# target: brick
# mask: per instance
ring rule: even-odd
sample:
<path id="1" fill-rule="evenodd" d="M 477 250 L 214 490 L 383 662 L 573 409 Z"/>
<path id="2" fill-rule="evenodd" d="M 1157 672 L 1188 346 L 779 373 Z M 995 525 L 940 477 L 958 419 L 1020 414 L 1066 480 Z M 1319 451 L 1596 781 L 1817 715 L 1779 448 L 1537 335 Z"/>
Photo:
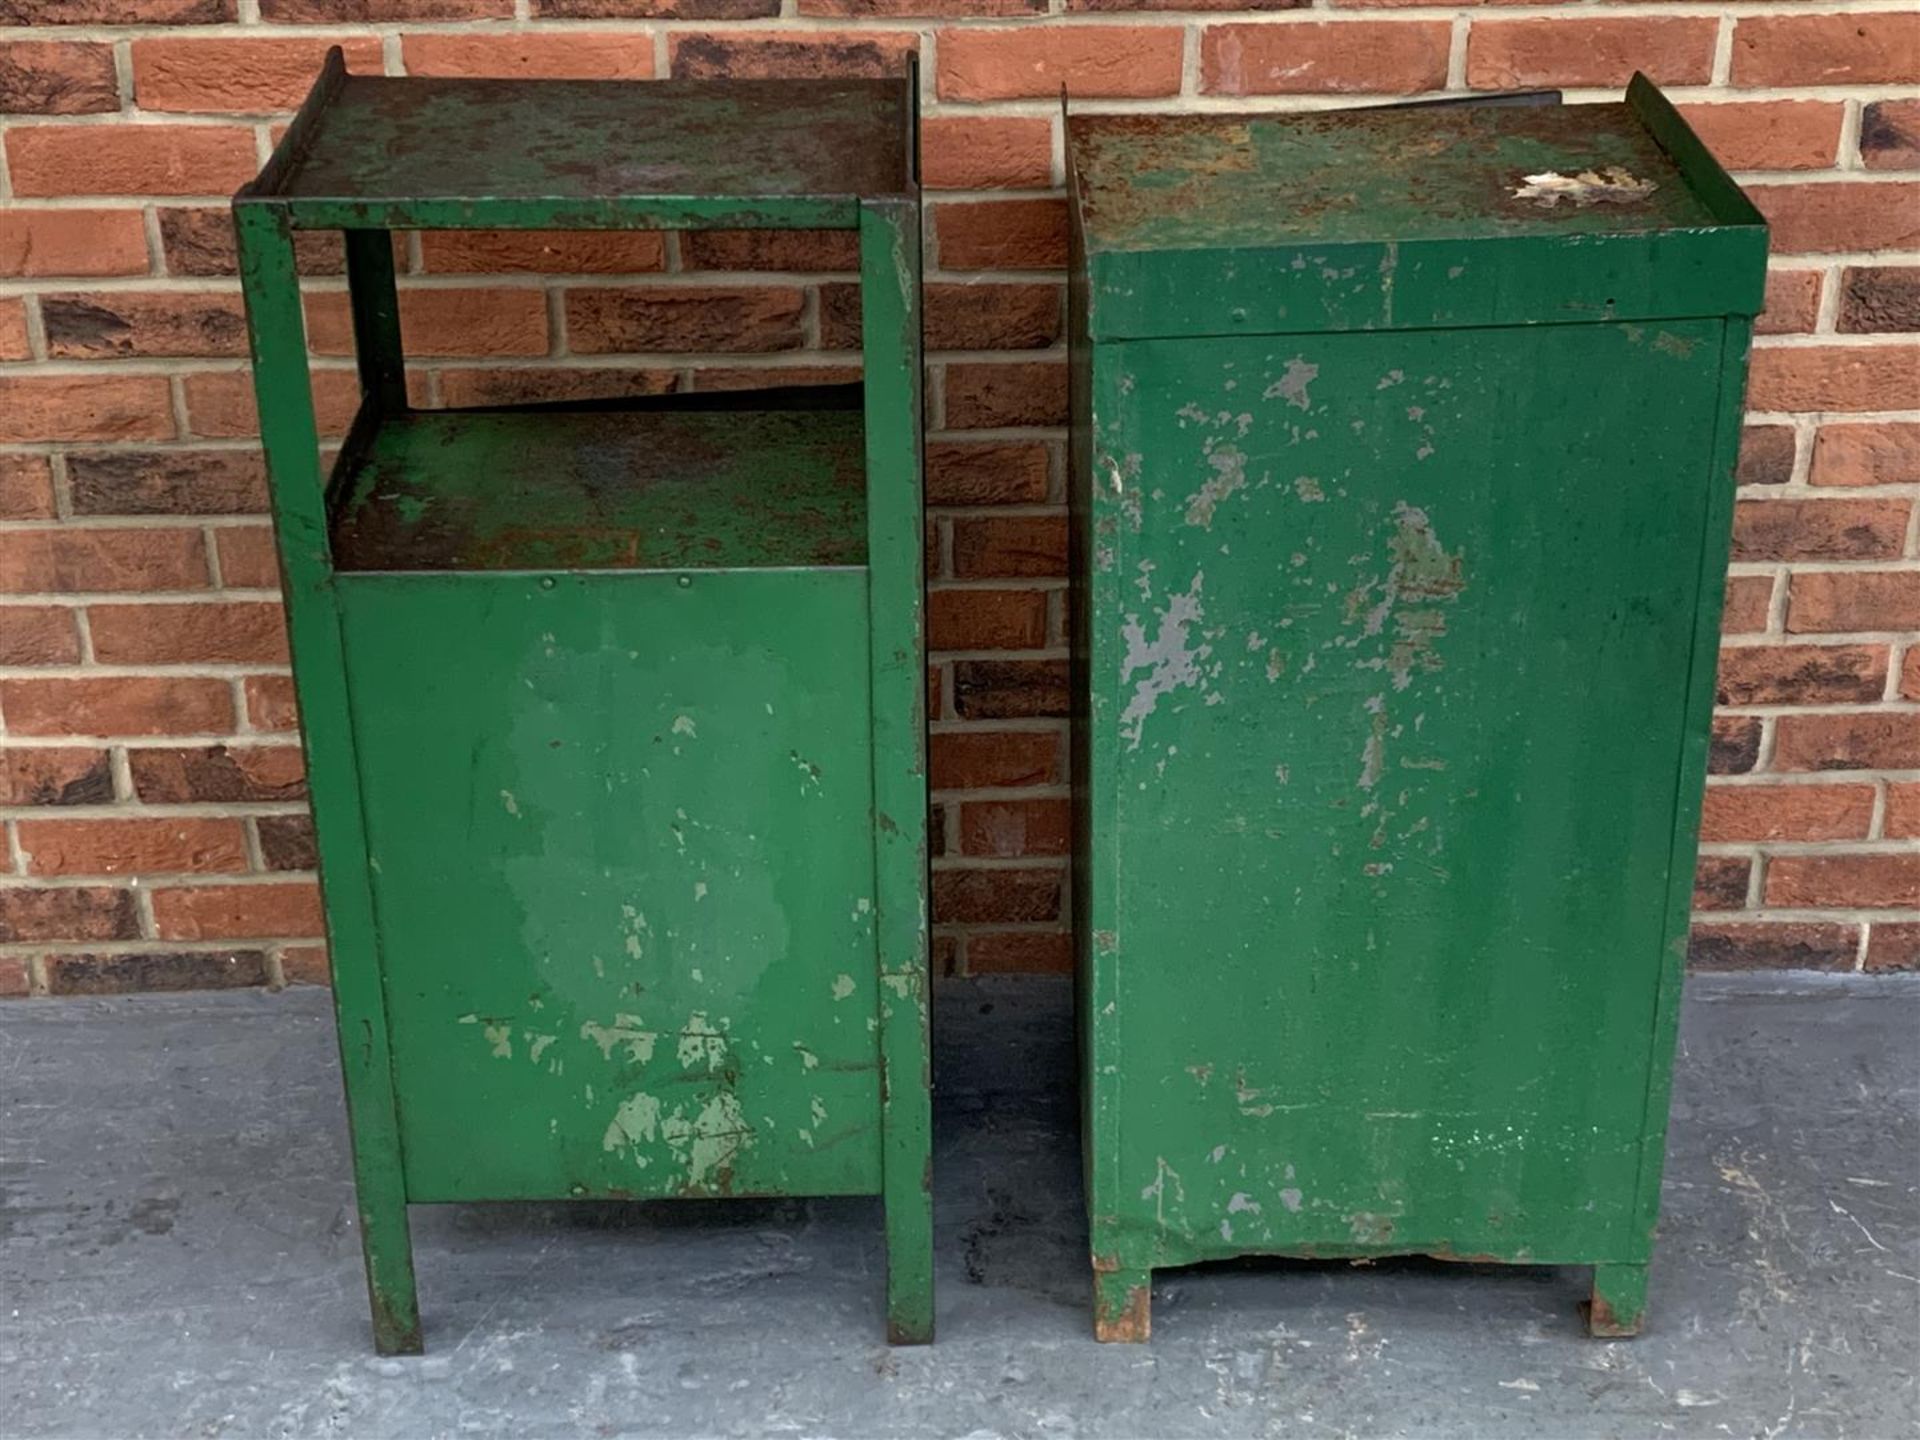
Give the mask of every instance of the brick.
<path id="1" fill-rule="evenodd" d="M 439 378 L 441 401 L 449 407 L 460 407 L 623 398 L 671 393 L 679 389 L 679 375 L 672 369 L 595 368 L 504 369 L 441 370 Z"/>
<path id="2" fill-rule="evenodd" d="M 1861 486 L 1920 483 L 1920 424 L 1889 422 L 1883 423 L 1823 425 L 1815 435 L 1808 483 L 1825 486 Z"/>
<path id="3" fill-rule="evenodd" d="M 32 349 L 27 327 L 25 307 L 23 300 L 0 298 L 0 360 L 24 360 L 32 358 Z"/>
<path id="4" fill-rule="evenodd" d="M 1723 634 L 1743 634 L 1763 631 L 1767 625 L 1774 583 L 1773 576 L 1742 576 L 1730 578 L 1726 584 L 1726 595 L 1721 627 Z"/>
<path id="5" fill-rule="evenodd" d="M 1225 24 L 1208 26 L 1202 33 L 1200 89 L 1205 93 L 1235 95 L 1366 93 L 1403 94 L 1445 87 L 1451 26 L 1439 21 L 1358 21 L 1346 23 Z"/>
<path id="6" fill-rule="evenodd" d="M 1702 856 L 1697 858 L 1691 908 L 1698 910 L 1736 910 L 1744 908 L 1748 889 L 1752 862 L 1745 856 Z"/>
<path id="7" fill-rule="evenodd" d="M 1766 278 L 1764 310 L 1755 321 L 1755 334 L 1809 333 L 1813 330 L 1817 321 L 1824 275 L 1819 270 L 1770 270 Z"/>
<path id="8" fill-rule="evenodd" d="M 1064 425 L 1067 420 L 1067 373 L 1065 365 L 1051 361 L 1026 363 L 988 363 L 956 362 L 945 365 L 944 422 L 951 429 L 966 429 Z"/>
<path id="9" fill-rule="evenodd" d="M 264 731 L 291 731 L 298 727 L 298 709 L 292 680 L 289 676 L 249 675 L 243 681 L 246 718 L 252 728 Z"/>
<path id="10" fill-rule="evenodd" d="M 99 25 L 174 25 L 227 23 L 237 19 L 237 0 L 0 0 L 0 24 L 18 26 Z"/>
<path id="11" fill-rule="evenodd" d="M 225 681 L 190 677 L 116 677 L 93 679 L 0 679 L 0 704 L 12 733 L 31 736 L 92 735 L 108 736 L 222 732 L 232 728 L 233 715 L 229 688 Z"/>
<path id="12" fill-rule="evenodd" d="M 287 985 L 329 985 L 331 981 L 327 950 L 324 946 L 290 946 L 281 951 L 281 971 Z"/>
<path id="13" fill-rule="evenodd" d="M 0 212 L 0 276 L 33 278 L 136 275 L 146 273 L 150 264 L 141 213 L 132 209 L 49 209 L 17 208 Z"/>
<path id="14" fill-rule="evenodd" d="M 427 231 L 421 236 L 423 267 L 428 273 L 461 273 L 626 274 L 655 272 L 665 269 L 664 238 L 656 232 L 503 230 Z"/>
<path id="15" fill-rule="evenodd" d="M 936 731 L 929 740 L 929 776 L 932 790 L 1022 787 L 1058 783 L 1063 779 L 1060 737 L 1049 731 L 993 731 L 991 730 Z"/>
<path id="16" fill-rule="evenodd" d="M 864 31 L 843 33 L 821 32 L 770 34 L 756 32 L 673 34 L 670 38 L 670 73 L 677 78 L 709 79 L 804 78 L 817 76 L 887 78 L 905 73 L 907 57 L 918 52 L 917 34 Z"/>
<path id="17" fill-rule="evenodd" d="M 404 66 L 408 75 L 625 80 L 646 80 L 654 76 L 653 38 L 645 33 L 570 31 L 548 33 L 526 32 L 512 34 L 434 33 L 407 35 L 403 41 Z"/>
<path id="18" fill-rule="evenodd" d="M 683 232 L 679 239 L 683 271 L 728 270 L 857 273 L 859 268 L 858 235 L 850 231 L 712 230 Z"/>
<path id="19" fill-rule="evenodd" d="M 97 195 L 227 195 L 251 178 L 258 167 L 251 129 L 243 126 L 115 125 L 16 127 L 5 134 L 6 153 L 16 196 Z"/>
<path id="20" fill-rule="evenodd" d="M 764 389 L 774 387 L 831 385 L 857 383 L 861 378 L 858 366 L 783 366 L 752 367 L 696 367 L 691 372 L 694 390 L 702 392 Z"/>
<path id="21" fill-rule="evenodd" d="M 1869 927 L 1869 935 L 1863 968 L 1869 972 L 1885 973 L 1920 969 L 1920 923 L 1909 922 L 1875 921 Z"/>
<path id="22" fill-rule="evenodd" d="M 1920 100 L 1885 100 L 1866 105 L 1863 109 L 1859 148 L 1864 167 L 1871 170 L 1904 170 L 1920 168 Z"/>
<path id="23" fill-rule="evenodd" d="M 1859 853 L 1848 854 L 1775 856 L 1769 863 L 1765 883 L 1765 903 L 1770 906 L 1812 908 L 1843 907 L 1882 908 L 1920 906 L 1920 854 Z"/>
<path id="24" fill-rule="evenodd" d="M 955 576 L 962 579 L 1008 577 L 1059 577 L 1065 574 L 1067 558 L 1067 526 L 1064 516 L 985 516 L 956 519 L 953 524 L 953 560 Z"/>
<path id="25" fill-rule="evenodd" d="M 182 952 L 164 951 L 130 954 L 68 954 L 47 956 L 48 992 L 56 996 L 101 995 L 259 986 L 266 983 L 265 954 L 257 950 L 228 950 L 217 952 Z"/>
<path id="26" fill-rule="evenodd" d="M 514 12 L 513 0 L 260 0 L 261 18 L 268 23 L 302 24 L 387 23 L 420 21 L 510 19 Z"/>
<path id="27" fill-rule="evenodd" d="M 961 848 L 964 854 L 997 858 L 1066 855 L 1070 848 L 1072 829 L 1071 804 L 1064 796 L 1031 799 L 967 802 L 960 807 Z"/>
<path id="28" fill-rule="evenodd" d="M 154 889 L 151 896 L 157 933 L 162 939 L 183 940 L 318 937 L 325 934 L 318 887 L 312 882 L 272 883 L 239 885 L 214 885 Z"/>
<path id="29" fill-rule="evenodd" d="M 1737 716 L 1715 716 L 1711 724 L 1708 773 L 1715 775 L 1750 773 L 1757 762 L 1762 733 L 1762 723 L 1758 718 Z"/>
<path id="30" fill-rule="evenodd" d="M 191 373 L 183 380 L 190 434 L 203 438 L 252 438 L 259 433 L 251 375 L 243 371 Z M 352 372 L 344 370 L 314 370 L 310 379 L 321 438 L 343 436 L 359 406 L 358 380 Z"/>
<path id="31" fill-rule="evenodd" d="M 1920 838 L 1920 781 L 1888 784 L 1884 826 L 1884 837 L 1892 839 Z"/>
<path id="32" fill-rule="evenodd" d="M 1716 698 L 1721 705 L 1792 704 L 1824 704 L 1878 700 L 1884 691 L 1889 659 L 1887 647 L 1854 645 L 1746 645 L 1721 649 Z"/>
<path id="33" fill-rule="evenodd" d="M 1842 273 L 1838 330 L 1848 333 L 1879 333 L 1920 331 L 1920 266 L 1887 266 L 1848 267 Z"/>
<path id="34" fill-rule="evenodd" d="M 22 375 L 0 376 L 0 442 L 140 440 L 173 439 L 175 429 L 167 380 L 159 375 Z"/>
<path id="35" fill-rule="evenodd" d="M 1468 36 L 1466 79 L 1472 89 L 1497 89 L 1537 85 L 1621 86 L 1640 70 L 1661 85 L 1696 85 L 1710 82 L 1719 21 L 1711 16 L 1575 19 L 1475 20 Z"/>
<path id="36" fill-rule="evenodd" d="M 52 41 L 0 40 L 0 114 L 70 115 L 114 112 L 120 108 L 111 46 L 103 44 Z"/>
<path id="37" fill-rule="evenodd" d="M 954 711 L 962 719 L 996 719 L 1067 716 L 1070 708 L 1068 668 L 1065 660 L 964 660 L 954 663 Z"/>
<path id="38" fill-rule="evenodd" d="M 260 816 L 255 822 L 263 860 L 268 870 L 276 872 L 312 871 L 317 869 L 318 861 L 316 837 L 310 817 L 306 815 Z"/>
<path id="39" fill-rule="evenodd" d="M 46 456 L 8 453 L 0 455 L 0 520 L 51 519 L 55 513 L 50 464 Z"/>
<path id="40" fill-rule="evenodd" d="M 149 112 L 264 114 L 296 110 L 311 89 L 328 49 L 339 45 L 351 73 L 380 74 L 384 69 L 380 39 L 372 36 L 210 38 L 165 36 L 133 40 L 131 47 L 134 103 Z"/>
<path id="41" fill-rule="evenodd" d="M 1920 344 L 1863 346 L 1805 346 L 1758 348 L 1752 356 L 1748 395 L 1748 405 L 1756 410 L 1797 411 L 1864 411 L 1920 408 Z"/>
<path id="42" fill-rule="evenodd" d="M 948 270 L 1061 269 L 1067 262 L 1067 213 L 1063 200 L 1045 199 L 941 203 L 934 210 L 934 232 L 940 267 Z"/>
<path id="43" fill-rule="evenodd" d="M 1035 590 L 937 589 L 928 594 L 928 644 L 936 651 L 1017 650 L 1041 648 L 1046 642 L 1047 608 L 1045 592 Z"/>
<path id="44" fill-rule="evenodd" d="M 127 874 L 244 872 L 248 865 L 244 828 L 237 819 L 182 817 L 162 819 L 29 819 L 16 822 L 17 836 L 28 874 L 44 876 L 82 876 Z"/>
<path id="45" fill-rule="evenodd" d="M 139 936 L 139 921 L 132 891 L 111 886 L 34 887 L 0 886 L 0 944 L 45 941 L 107 941 L 133 939 Z"/>
<path id="46" fill-rule="evenodd" d="M 237 256 L 231 211 L 227 206 L 170 206 L 157 209 L 165 270 L 171 275 L 198 277 L 232 276 L 237 274 Z M 344 272 L 344 248 L 340 234 L 333 231 L 298 231 L 294 237 L 296 268 L 301 275 L 338 275 Z"/>
<path id="47" fill-rule="evenodd" d="M 940 869 L 931 873 L 932 915 L 935 923 L 1015 923 L 1057 920 L 1061 913 L 1063 872 L 1056 868 L 966 869 Z"/>
<path id="48" fill-rule="evenodd" d="M 113 799 L 113 784 L 107 751 L 90 747 L 13 747 L 0 751 L 0 805 L 33 806 L 64 806 L 103 804 Z"/>
<path id="49" fill-rule="evenodd" d="M 73 610 L 61 606 L 9 606 L 0 607 L 0 666 L 39 666 L 77 663 L 81 657 Z"/>
<path id="50" fill-rule="evenodd" d="M 72 451 L 68 457 L 69 491 L 76 515 L 226 514 L 263 512 L 268 504 L 263 460 L 257 451 L 216 450 Z"/>
<path id="51" fill-rule="evenodd" d="M 854 18 L 876 17 L 893 18 L 934 18 L 950 16 L 968 18 L 1045 15 L 1048 0 L 798 0 L 797 13 L 810 16 Z"/>
<path id="52" fill-rule="evenodd" d="M 921 121 L 921 183 L 931 189 L 1044 189 L 1052 184 L 1053 145 L 1051 120 L 1034 117 L 934 116 Z"/>
<path id="53" fill-rule="evenodd" d="M 281 580 L 272 530 L 263 526 L 232 526 L 215 529 L 216 550 L 222 583 L 227 589 L 279 589 Z"/>
<path id="54" fill-rule="evenodd" d="M 1181 83 L 1183 30 L 1173 25 L 1077 27 L 1043 26 L 1012 28 L 942 29 L 936 39 L 936 91 L 942 101 L 986 101 L 1031 98 L 1057 99 L 1063 89 L 1073 97 L 1143 98 L 1178 94 Z"/>
<path id="55" fill-rule="evenodd" d="M 1920 27 L 1912 14 L 1749 15 L 1740 17 L 1734 27 L 1730 79 L 1738 87 L 1909 83 L 1920 70 Z"/>
<path id="56" fill-rule="evenodd" d="M 1899 572 L 1847 571 L 1797 573 L 1791 577 L 1786 629 L 1794 633 L 1825 633 L 1877 631 L 1920 632 L 1920 571 Z"/>
<path id="57" fill-rule="evenodd" d="M 1695 971 L 1790 970 L 1850 971 L 1859 948 L 1860 928 L 1854 924 L 1765 923 L 1713 923 L 1694 925 L 1688 950 L 1688 966 Z"/>
<path id="58" fill-rule="evenodd" d="M 1068 974 L 1074 967 L 1072 936 L 1063 931 L 981 931 L 967 935 L 965 972 L 970 975 L 1001 974 Z"/>
<path id="59" fill-rule="evenodd" d="M 1793 715 L 1782 715 L 1777 721 L 1771 769 L 1782 772 L 1920 768 L 1920 716 L 1910 711 Z"/>
<path id="60" fill-rule="evenodd" d="M 1700 837 L 1705 842 L 1767 841 L 1772 840 L 1807 841 L 1867 838 L 1876 796 L 1871 785 L 1710 785 L 1705 792 Z"/>
<path id="61" fill-rule="evenodd" d="M 202 589 L 207 583 L 205 551 L 197 530 L 39 529 L 0 532 L 0 593 L 57 593 Z"/>
<path id="62" fill-rule="evenodd" d="M 767 352 L 800 349 L 807 343 L 802 324 L 804 298 L 801 290 L 778 285 L 735 288 L 694 287 L 611 289 L 570 289 L 564 299 L 570 349 L 579 354 L 654 352 Z"/>
<path id="63" fill-rule="evenodd" d="M 1749 185 L 1746 192 L 1768 220 L 1772 250 L 1775 255 L 1920 248 L 1920 183 L 1847 181 L 1831 183 Z"/>
<path id="64" fill-rule="evenodd" d="M 929 283 L 923 288 L 924 340 L 930 350 L 1001 350 L 1048 349 L 1062 337 L 1062 295 L 1060 287 L 1051 283 L 1013 284 Z M 861 342 L 859 323 L 859 285 L 850 282 L 822 285 L 820 295 L 821 345 L 827 349 L 858 349 Z"/>
<path id="65" fill-rule="evenodd" d="M 34 980 L 28 958 L 23 956 L 0 957 L 0 997 L 19 998 L 33 994 Z"/>
<path id="66" fill-rule="evenodd" d="M 1733 536 L 1733 559 L 1744 561 L 1781 560 L 1860 560 L 1898 558 L 1901 551 L 1909 507 L 1905 500 L 1743 500 L 1736 505 Z"/>
<path id="67" fill-rule="evenodd" d="M 1787 170 L 1828 168 L 1836 163 L 1845 108 L 1842 103 L 1810 100 L 1740 101 L 1680 106 L 1684 118 L 1726 168 L 1736 170 Z"/>
<path id="68" fill-rule="evenodd" d="M 404 347 L 409 355 L 436 356 L 546 355 L 549 345 L 545 296 L 532 288 L 437 288 L 401 291 L 400 316 Z M 350 309 L 345 293 L 331 292 L 307 297 L 306 310 L 309 346 L 316 354 L 337 356 L 354 354 Z"/>
<path id="69" fill-rule="evenodd" d="M 1920 644 L 1912 644 L 1907 648 L 1902 665 L 1899 693 L 1902 698 L 1913 700 L 1920 700 Z"/>
<path id="70" fill-rule="evenodd" d="M 780 0 L 532 0 L 532 13 L 541 18 L 722 20 L 768 18 L 780 14 Z"/>
<path id="71" fill-rule="evenodd" d="M 289 802 L 306 798 L 303 751 L 297 746 L 282 744 L 232 746 L 221 744 L 203 747 L 132 747 L 127 753 L 135 795 L 147 804 L 187 803 Z"/>
<path id="72" fill-rule="evenodd" d="M 937 506 L 965 506 L 1042 503 L 1047 499 L 1049 462 L 1047 448 L 1043 442 L 972 443 L 951 441 L 931 441 L 926 448 L 925 461 L 927 504 Z"/>
<path id="73" fill-rule="evenodd" d="M 247 354 L 245 315 L 240 296 L 227 293 L 111 292 L 47 294 L 40 301 L 50 356 L 57 358 L 186 357 L 238 357 Z"/>
<path id="74" fill-rule="evenodd" d="M 104 664 L 145 665 L 223 663 L 240 664 L 285 664 L 288 656 L 281 606 L 271 602 L 212 602 L 193 604 L 96 605 L 88 608 L 95 658 Z"/>

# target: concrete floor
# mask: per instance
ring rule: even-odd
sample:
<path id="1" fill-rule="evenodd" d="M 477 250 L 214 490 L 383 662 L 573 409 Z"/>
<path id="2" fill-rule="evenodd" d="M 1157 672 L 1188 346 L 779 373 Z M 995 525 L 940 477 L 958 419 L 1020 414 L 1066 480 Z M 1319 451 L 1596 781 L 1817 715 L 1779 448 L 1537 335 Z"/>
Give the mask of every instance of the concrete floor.
<path id="1" fill-rule="evenodd" d="M 327 997 L 312 992 L 14 1003 L 1 1008 L 0 1435 L 25 1436 L 940 1436 L 944 1437 L 1531 1436 L 1904 1436 L 1916 1433 L 1915 1343 L 1920 1323 L 1920 979 L 1703 977 L 1690 986 L 1650 1331 L 1633 1343 L 1585 1339 L 1577 1313 L 1585 1272 L 1404 1262 L 1366 1267 L 1261 1262 L 1161 1274 L 1151 1347 L 1098 1347 L 1090 1340 L 1066 990 L 1030 981 L 948 990 L 939 1013 L 939 1344 L 894 1351 L 881 1344 L 879 1212 L 872 1202 L 420 1207 L 413 1212 L 429 1355 L 388 1361 L 371 1355 Z"/>

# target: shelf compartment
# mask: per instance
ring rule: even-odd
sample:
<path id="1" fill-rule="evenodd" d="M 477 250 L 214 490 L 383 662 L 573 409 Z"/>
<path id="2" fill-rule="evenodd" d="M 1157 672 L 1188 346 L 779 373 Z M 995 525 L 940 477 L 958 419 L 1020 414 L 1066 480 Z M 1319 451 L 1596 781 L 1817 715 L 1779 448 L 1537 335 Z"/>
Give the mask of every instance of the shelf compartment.
<path id="1" fill-rule="evenodd" d="M 867 556 L 863 425 L 858 385 L 588 404 L 400 412 L 368 425 L 343 453 L 334 477 L 331 538 L 335 568 L 343 572 L 623 570 L 862 566 Z"/>

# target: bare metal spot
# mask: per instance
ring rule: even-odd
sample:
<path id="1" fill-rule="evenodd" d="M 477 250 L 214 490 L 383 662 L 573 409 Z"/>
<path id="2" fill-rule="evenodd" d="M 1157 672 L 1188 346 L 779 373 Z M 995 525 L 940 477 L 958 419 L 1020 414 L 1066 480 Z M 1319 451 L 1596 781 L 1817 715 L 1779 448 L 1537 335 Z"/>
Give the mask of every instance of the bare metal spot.
<path id="1" fill-rule="evenodd" d="M 1281 398 L 1298 409 L 1309 410 L 1311 406 L 1308 387 L 1320 372 L 1320 366 L 1305 361 L 1301 356 L 1290 359 L 1281 377 L 1263 392 L 1264 399 Z"/>
<path id="2" fill-rule="evenodd" d="M 1633 175 L 1621 166 L 1611 166 L 1599 171 L 1587 170 L 1571 176 L 1551 170 L 1523 176 L 1522 183 L 1512 188 L 1513 198 L 1533 201 L 1543 209 L 1557 208 L 1563 201 L 1578 207 L 1602 203 L 1633 203 L 1643 200 L 1658 188 L 1657 182 Z"/>
<path id="3" fill-rule="evenodd" d="M 1201 594 L 1203 574 L 1197 571 L 1186 593 L 1169 596 L 1166 608 L 1159 612 L 1157 628 L 1151 641 L 1138 617 L 1128 617 L 1122 631 L 1127 650 L 1122 661 L 1122 682 L 1144 669 L 1147 674 L 1135 683 L 1134 692 L 1120 718 L 1120 728 L 1131 749 L 1139 749 L 1145 718 L 1154 712 L 1161 697 L 1177 690 L 1198 688 L 1205 678 L 1201 665 L 1211 654 L 1212 646 L 1204 641 L 1190 644 L 1189 629 L 1202 619 Z"/>

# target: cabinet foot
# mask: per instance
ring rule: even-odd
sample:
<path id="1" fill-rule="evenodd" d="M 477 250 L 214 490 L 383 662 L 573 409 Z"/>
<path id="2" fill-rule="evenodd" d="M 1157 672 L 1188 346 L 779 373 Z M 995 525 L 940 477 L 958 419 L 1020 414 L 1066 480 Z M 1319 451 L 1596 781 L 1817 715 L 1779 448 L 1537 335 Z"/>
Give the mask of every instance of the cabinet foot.
<path id="1" fill-rule="evenodd" d="M 1595 1266 L 1590 1300 L 1586 1308 L 1589 1334 L 1601 1338 L 1625 1338 L 1637 1335 L 1641 1328 L 1645 1311 L 1648 1265 L 1643 1264 L 1603 1264 Z"/>
<path id="2" fill-rule="evenodd" d="M 1141 1343 L 1150 1339 L 1151 1271 L 1147 1269 L 1095 1269 L 1095 1337 L 1102 1343 Z"/>

